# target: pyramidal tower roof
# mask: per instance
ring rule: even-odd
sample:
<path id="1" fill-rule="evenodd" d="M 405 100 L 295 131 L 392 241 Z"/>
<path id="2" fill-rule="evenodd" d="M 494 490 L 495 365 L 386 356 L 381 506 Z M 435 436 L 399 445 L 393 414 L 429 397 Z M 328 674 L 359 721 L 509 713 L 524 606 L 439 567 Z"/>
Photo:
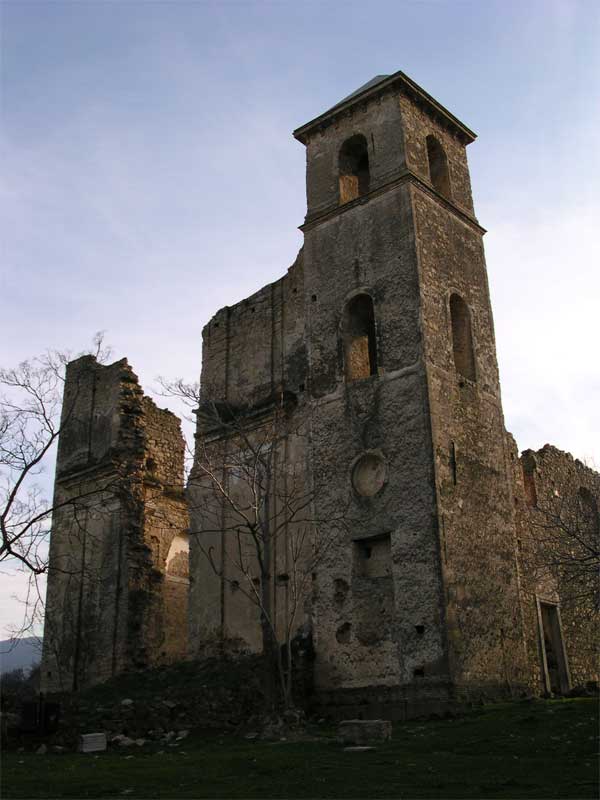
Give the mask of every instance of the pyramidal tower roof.
<path id="1" fill-rule="evenodd" d="M 398 88 L 419 101 L 433 114 L 444 119 L 445 123 L 455 131 L 467 145 L 476 138 L 476 134 L 472 131 L 457 118 L 403 72 L 399 71 L 391 74 L 380 74 L 375 76 L 338 102 L 333 106 L 306 124 L 301 126 L 294 131 L 294 137 L 306 145 L 310 133 L 315 129 L 324 128 L 358 101 L 368 100 L 391 87 Z"/>
<path id="2" fill-rule="evenodd" d="M 333 108 L 361 94 L 365 91 L 373 87 L 384 80 L 391 76 L 388 74 L 382 74 L 374 77 L 361 86 L 338 102 Z"/>

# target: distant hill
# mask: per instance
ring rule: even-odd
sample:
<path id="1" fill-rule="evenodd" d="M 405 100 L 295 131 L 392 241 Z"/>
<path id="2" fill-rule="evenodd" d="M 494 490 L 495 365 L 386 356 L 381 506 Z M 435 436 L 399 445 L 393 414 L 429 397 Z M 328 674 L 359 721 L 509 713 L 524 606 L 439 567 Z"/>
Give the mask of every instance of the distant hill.
<path id="1" fill-rule="evenodd" d="M 9 640 L 0 641 L 0 674 L 21 668 L 27 671 L 41 660 L 41 639 L 37 637 L 26 637 L 16 640 L 7 639 Z"/>

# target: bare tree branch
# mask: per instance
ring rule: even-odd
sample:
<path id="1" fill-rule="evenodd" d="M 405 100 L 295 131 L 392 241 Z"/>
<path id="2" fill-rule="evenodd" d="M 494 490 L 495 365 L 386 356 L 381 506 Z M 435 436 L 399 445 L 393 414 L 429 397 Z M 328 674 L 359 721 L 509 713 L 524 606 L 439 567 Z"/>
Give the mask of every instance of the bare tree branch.
<path id="1" fill-rule="evenodd" d="M 200 523 L 190 534 L 214 573 L 255 608 L 260 627 L 266 670 L 272 686 L 277 685 L 284 707 L 292 703 L 292 644 L 300 626 L 300 615 L 308 604 L 314 573 L 331 546 L 344 531 L 347 519 L 347 508 L 341 509 L 320 520 L 315 513 L 317 493 L 310 483 L 306 464 L 289 461 L 288 446 L 291 441 L 308 458 L 309 445 L 307 433 L 295 414 L 295 399 L 281 391 L 262 406 L 235 406 L 228 402 L 202 399 L 216 393 L 180 381 L 170 382 L 161 379 L 163 393 L 185 400 L 198 420 L 195 461 L 188 482 L 193 515 Z M 225 544 L 217 552 L 209 540 L 220 533 Z M 274 602 L 277 592 L 283 593 L 284 602 Z"/>
<path id="2" fill-rule="evenodd" d="M 72 508 L 81 503 L 89 503 L 97 492 L 84 487 L 66 500 L 49 501 L 38 477 L 52 467 L 56 444 L 63 429 L 70 421 L 76 398 L 72 397 L 68 406 L 63 408 L 64 369 L 72 357 L 71 353 L 49 350 L 40 356 L 23 362 L 16 367 L 0 369 L 0 563 L 10 568 L 16 568 L 30 574 L 25 619 L 19 630 L 28 630 L 41 614 L 41 598 L 38 591 L 38 577 L 48 570 L 48 544 L 54 515 L 68 506 Z M 100 362 L 110 357 L 110 348 L 105 346 L 103 332 L 94 336 L 91 352 Z"/>

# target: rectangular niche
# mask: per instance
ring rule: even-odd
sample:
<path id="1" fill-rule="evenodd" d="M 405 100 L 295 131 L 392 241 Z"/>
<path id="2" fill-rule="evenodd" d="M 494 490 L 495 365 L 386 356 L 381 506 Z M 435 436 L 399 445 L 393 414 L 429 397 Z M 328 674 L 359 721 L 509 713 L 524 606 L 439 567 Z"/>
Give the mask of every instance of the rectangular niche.
<path id="1" fill-rule="evenodd" d="M 391 545 L 389 533 L 354 540 L 353 571 L 355 577 L 370 578 L 391 578 Z"/>
<path id="2" fill-rule="evenodd" d="M 362 651 L 362 660 L 363 668 L 375 675 L 382 667 L 382 654 L 379 648 L 391 639 L 394 616 L 394 591 L 391 566 L 390 534 L 380 535 L 355 539 L 353 543 L 352 616 L 353 637 L 357 644 L 368 649 Z"/>

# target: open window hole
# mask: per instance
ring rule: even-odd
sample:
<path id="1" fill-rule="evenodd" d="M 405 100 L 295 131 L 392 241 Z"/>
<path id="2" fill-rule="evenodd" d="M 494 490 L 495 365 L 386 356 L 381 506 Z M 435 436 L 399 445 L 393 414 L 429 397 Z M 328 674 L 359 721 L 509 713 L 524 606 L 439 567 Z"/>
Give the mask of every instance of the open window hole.
<path id="1" fill-rule="evenodd" d="M 353 569 L 356 577 L 367 578 L 383 578 L 391 576 L 390 540 L 389 534 L 363 539 L 354 540 L 354 554 Z"/>
<path id="2" fill-rule="evenodd" d="M 421 636 L 424 634 L 425 630 L 425 626 L 421 624 L 417 624 L 416 626 L 415 624 L 415 630 L 418 635 Z"/>
<path id="3" fill-rule="evenodd" d="M 352 298 L 346 305 L 343 324 L 344 352 L 344 362 L 347 381 L 362 379 L 377 374 L 377 343 L 375 319 L 373 301 L 370 295 L 362 293 Z"/>

